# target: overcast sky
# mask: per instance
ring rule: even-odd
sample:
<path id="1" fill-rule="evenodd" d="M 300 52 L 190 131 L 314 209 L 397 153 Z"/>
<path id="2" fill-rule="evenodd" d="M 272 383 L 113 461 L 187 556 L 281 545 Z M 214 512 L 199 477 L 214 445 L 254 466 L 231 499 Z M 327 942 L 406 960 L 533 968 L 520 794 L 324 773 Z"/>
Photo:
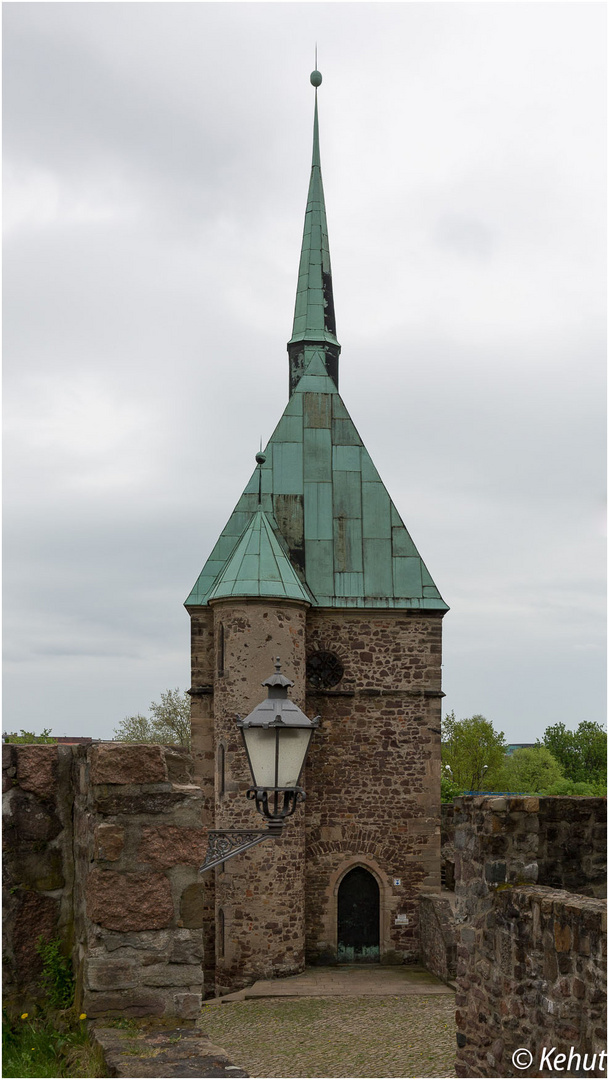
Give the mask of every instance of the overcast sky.
<path id="1" fill-rule="evenodd" d="M 323 84 L 319 92 L 321 145 L 341 361 L 341 395 L 450 611 L 444 619 L 444 706 L 460 717 L 482 712 L 511 741 L 534 741 L 551 722 L 604 721 L 605 6 L 597 3 L 6 3 L 4 13 L 5 253 L 5 414 L 4 727 L 108 738 L 125 715 L 145 711 L 166 687 L 189 687 L 189 619 L 182 605 L 252 471 L 255 451 L 270 436 L 287 400 L 288 354 L 311 151 L 313 95 L 309 80 L 317 40 Z"/>

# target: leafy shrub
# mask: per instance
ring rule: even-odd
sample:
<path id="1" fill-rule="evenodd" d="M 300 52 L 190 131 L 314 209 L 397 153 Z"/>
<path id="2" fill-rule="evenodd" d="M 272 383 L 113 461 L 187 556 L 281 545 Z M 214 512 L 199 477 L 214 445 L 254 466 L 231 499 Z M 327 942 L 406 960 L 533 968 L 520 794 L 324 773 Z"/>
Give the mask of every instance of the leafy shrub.
<path id="1" fill-rule="evenodd" d="M 539 793 L 545 796 L 568 796 L 591 797 L 606 797 L 607 793 L 606 783 L 599 782 L 595 783 L 581 781 L 575 782 L 568 779 L 561 779 Z"/>
<path id="2" fill-rule="evenodd" d="M 20 735 L 13 733 L 3 734 L 4 742 L 16 744 L 55 744 L 58 740 L 51 735 L 51 729 L 43 729 L 40 735 L 21 729 Z"/>
<path id="3" fill-rule="evenodd" d="M 443 775 L 441 778 L 441 803 L 450 803 L 457 797 L 463 794 L 463 789 L 447 776 Z"/>
<path id="4" fill-rule="evenodd" d="M 47 1003 L 51 1008 L 66 1009 L 72 1005 L 74 997 L 74 979 L 70 959 L 63 953 L 61 939 L 55 938 L 47 941 L 41 936 L 37 944 L 37 951 L 42 958 L 43 964 L 41 980 Z"/>

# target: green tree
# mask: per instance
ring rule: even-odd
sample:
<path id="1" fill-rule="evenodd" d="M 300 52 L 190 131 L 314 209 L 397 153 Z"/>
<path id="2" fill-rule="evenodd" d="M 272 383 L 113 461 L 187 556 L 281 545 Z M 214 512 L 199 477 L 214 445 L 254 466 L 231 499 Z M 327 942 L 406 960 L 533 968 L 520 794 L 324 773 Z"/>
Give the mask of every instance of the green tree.
<path id="1" fill-rule="evenodd" d="M 442 720 L 442 766 L 449 766 L 451 779 L 458 788 L 466 790 L 492 790 L 497 788 L 504 762 L 505 744 L 503 732 L 496 732 L 491 721 L 480 715 L 457 720 L 453 711 Z"/>
<path id="2" fill-rule="evenodd" d="M 576 783 L 606 784 L 607 774 L 607 733 L 601 724 L 591 721 L 582 721 L 574 732 L 568 729 L 563 722 L 547 727 L 543 737 L 543 745 L 547 747 L 561 766 L 565 778 Z"/>
<path id="3" fill-rule="evenodd" d="M 178 744 L 190 748 L 191 743 L 190 716 L 190 699 L 188 695 L 177 688 L 162 692 L 160 702 L 152 702 L 149 707 L 150 717 L 139 714 L 126 717 L 114 731 L 115 740 L 124 742 Z"/>
<path id="4" fill-rule="evenodd" d="M 561 779 L 539 793 L 545 796 L 568 796 L 591 797 L 606 797 L 607 793 L 607 787 L 606 782 L 589 783 L 583 782 L 576 782 L 566 779 Z"/>
<path id="5" fill-rule="evenodd" d="M 504 769 L 504 783 L 507 790 L 536 794 L 558 782 L 563 779 L 563 773 L 560 765 L 548 749 L 540 745 L 535 747 L 518 749 L 506 759 Z"/>
<path id="6" fill-rule="evenodd" d="M 4 733 L 3 738 L 5 742 L 19 744 L 52 744 L 56 743 L 57 739 L 51 735 L 51 729 L 43 729 L 40 735 L 31 732 L 27 732 L 21 729 L 20 734 L 12 733 Z"/>
<path id="7" fill-rule="evenodd" d="M 463 789 L 458 786 L 450 777 L 449 773 L 443 771 L 441 778 L 441 803 L 450 803 L 457 797 L 463 794 Z"/>

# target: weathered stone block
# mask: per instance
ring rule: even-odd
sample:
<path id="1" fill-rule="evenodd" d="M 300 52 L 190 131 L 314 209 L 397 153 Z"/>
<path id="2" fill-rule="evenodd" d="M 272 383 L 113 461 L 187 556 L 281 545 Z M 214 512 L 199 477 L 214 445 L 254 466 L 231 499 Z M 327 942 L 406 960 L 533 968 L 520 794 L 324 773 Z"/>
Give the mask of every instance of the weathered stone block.
<path id="1" fill-rule="evenodd" d="M 39 802 L 32 794 L 20 792 L 16 789 L 9 797 L 10 801 L 4 823 L 3 844 L 6 849 L 28 841 L 43 842 L 53 840 L 62 830 L 62 825 L 57 815 L 47 804 Z"/>
<path id="2" fill-rule="evenodd" d="M 138 861 L 146 863 L 158 869 L 174 866 L 180 864 L 198 867 L 202 864 L 207 846 L 207 831 L 202 828 L 181 828 L 170 825 L 142 826 L 141 840 L 138 852 Z"/>
<path id="3" fill-rule="evenodd" d="M 2 766 L 4 770 L 15 765 L 15 754 L 16 748 L 15 744 L 9 743 L 2 743 Z"/>
<path id="4" fill-rule="evenodd" d="M 86 990 L 83 997 L 82 1008 L 89 1018 L 93 1018 L 101 1016 L 114 1017 L 129 1017 L 162 1016 L 166 1009 L 165 998 L 160 994 L 156 994 L 147 988 L 134 988 L 128 990 L 112 992 L 101 992 Z"/>
<path id="5" fill-rule="evenodd" d="M 118 793 L 99 795 L 95 801 L 95 808 L 100 814 L 108 816 L 120 815 L 136 815 L 161 814 L 170 812 L 184 802 L 186 798 L 184 791 L 160 790 L 162 791 L 145 792 L 134 794 L 123 794 Z"/>
<path id="6" fill-rule="evenodd" d="M 569 925 L 562 926 L 557 922 L 554 927 L 554 939 L 557 952 L 568 952 L 571 947 L 571 929 Z"/>
<path id="7" fill-rule="evenodd" d="M 117 825 L 104 823 L 97 826 L 95 830 L 95 858 L 99 860 L 116 861 L 120 856 L 122 852 L 124 844 L 125 831 L 123 827 Z"/>
<path id="8" fill-rule="evenodd" d="M 88 990 L 115 990 L 132 988 L 138 984 L 138 969 L 135 963 L 122 960 L 106 959 L 90 959 L 85 965 L 85 983 Z"/>
<path id="9" fill-rule="evenodd" d="M 202 1005 L 202 994 L 184 993 L 182 994 L 175 994 L 173 998 L 175 1007 L 175 1015 L 185 1019 L 198 1019 L 201 1013 Z M 232 1071 L 238 1074 L 239 1070 L 233 1069 Z"/>
<path id="10" fill-rule="evenodd" d="M 201 965 L 183 964 L 160 964 L 146 967 L 142 972 L 142 982 L 150 986 L 196 986 L 203 983 L 203 974 Z"/>
<path id="11" fill-rule="evenodd" d="M 147 952 L 162 954 L 169 948 L 171 937 L 169 931 L 163 929 L 147 931 L 122 933 L 120 934 L 100 932 L 100 938 L 103 942 L 106 950 L 111 951 L 122 948 L 130 948 Z"/>
<path id="12" fill-rule="evenodd" d="M 485 864 L 485 880 L 491 883 L 496 883 L 498 884 L 506 882 L 506 863 L 502 862 L 493 862 Z"/>
<path id="13" fill-rule="evenodd" d="M 167 772 L 162 746 L 153 745 L 114 743 L 95 746 L 91 753 L 91 769 L 90 778 L 92 784 L 137 784 L 152 783 L 167 780 Z"/>
<path id="14" fill-rule="evenodd" d="M 169 781 L 173 783 L 184 784 L 190 784 L 193 782 L 194 762 L 190 753 L 186 748 L 174 747 L 165 747 L 165 757 Z"/>
<path id="15" fill-rule="evenodd" d="M 57 789 L 57 758 L 58 750 L 57 745 L 34 745 L 18 745 L 17 750 L 17 777 L 19 784 L 23 790 L 30 791 L 41 798 L 50 801 L 54 799 Z"/>
<path id="16" fill-rule="evenodd" d="M 13 950 L 15 958 L 15 969 L 18 982 L 23 986 L 38 976 L 42 967 L 42 960 L 37 950 L 38 942 L 41 936 L 47 941 L 56 935 L 59 910 L 59 900 L 32 892 L 26 892 L 20 900 L 13 931 Z"/>
<path id="17" fill-rule="evenodd" d="M 185 928 L 199 928 L 203 926 L 204 922 L 206 907 L 206 892 L 205 885 L 201 883 L 195 883 L 188 886 L 182 894 L 180 909 L 180 921 Z"/>
<path id="18" fill-rule="evenodd" d="M 194 964 L 202 962 L 204 955 L 204 949 L 201 941 L 178 940 L 174 942 L 169 959 L 171 963 L 184 964 Z"/>
<path id="19" fill-rule="evenodd" d="M 46 848 L 40 851 L 11 851 L 5 855 L 5 869 L 9 870 L 10 879 L 14 886 L 34 889 L 40 892 L 51 891 L 63 888 L 65 881 L 63 871 L 62 856 L 59 850 Z"/>
<path id="20" fill-rule="evenodd" d="M 174 914 L 170 883 L 162 873 L 123 873 L 95 868 L 90 874 L 86 889 L 87 914 L 90 919 L 109 929 L 125 931 L 161 929 L 171 924 Z"/>

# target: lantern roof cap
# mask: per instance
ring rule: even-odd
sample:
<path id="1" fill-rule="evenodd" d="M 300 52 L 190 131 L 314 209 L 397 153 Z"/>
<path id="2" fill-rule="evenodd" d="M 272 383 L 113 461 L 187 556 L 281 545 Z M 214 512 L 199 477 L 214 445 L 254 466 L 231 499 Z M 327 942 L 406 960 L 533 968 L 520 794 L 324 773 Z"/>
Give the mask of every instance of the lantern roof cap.
<path id="1" fill-rule="evenodd" d="M 310 720 L 302 711 L 297 704 L 288 697 L 288 688 L 294 686 L 294 682 L 280 673 L 280 661 L 278 656 L 275 661 L 276 672 L 261 684 L 268 687 L 268 697 L 261 702 L 244 718 L 238 718 L 237 725 L 242 728 L 257 727 L 292 727 L 305 728 L 318 727 L 319 717 Z"/>
<path id="2" fill-rule="evenodd" d="M 262 682 L 261 686 L 286 688 L 289 687 L 294 686 L 294 682 L 281 673 L 281 664 L 280 659 L 278 656 L 275 660 L 275 672 L 267 679 Z"/>

